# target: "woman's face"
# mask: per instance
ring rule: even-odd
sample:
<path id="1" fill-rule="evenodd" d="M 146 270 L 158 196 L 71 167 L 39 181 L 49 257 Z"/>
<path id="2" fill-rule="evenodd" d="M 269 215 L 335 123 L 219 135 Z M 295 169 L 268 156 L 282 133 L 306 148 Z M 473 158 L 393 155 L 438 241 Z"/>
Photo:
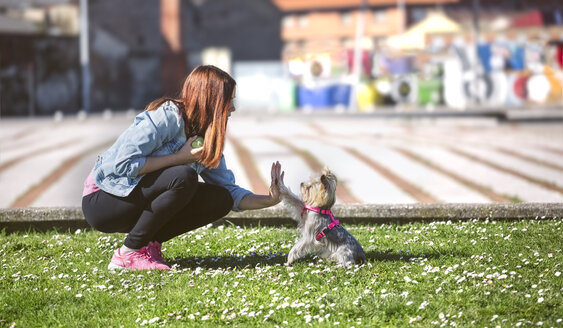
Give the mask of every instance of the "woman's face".
<path id="1" fill-rule="evenodd" d="M 228 117 L 230 117 L 231 113 L 235 111 L 236 109 L 234 104 L 234 100 L 236 93 L 236 87 L 233 91 L 233 93 L 230 104 L 229 105 L 229 112 Z"/>

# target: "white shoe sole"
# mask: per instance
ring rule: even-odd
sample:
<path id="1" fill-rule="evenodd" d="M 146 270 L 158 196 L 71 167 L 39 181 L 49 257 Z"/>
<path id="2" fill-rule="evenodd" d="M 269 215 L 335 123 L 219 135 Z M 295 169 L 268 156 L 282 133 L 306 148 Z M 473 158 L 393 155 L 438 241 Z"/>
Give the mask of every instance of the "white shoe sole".
<path id="1" fill-rule="evenodd" d="M 119 266 L 113 263 L 114 262 L 109 262 L 111 263 L 108 266 L 108 270 L 124 270 L 128 268 L 120 266 Z"/>

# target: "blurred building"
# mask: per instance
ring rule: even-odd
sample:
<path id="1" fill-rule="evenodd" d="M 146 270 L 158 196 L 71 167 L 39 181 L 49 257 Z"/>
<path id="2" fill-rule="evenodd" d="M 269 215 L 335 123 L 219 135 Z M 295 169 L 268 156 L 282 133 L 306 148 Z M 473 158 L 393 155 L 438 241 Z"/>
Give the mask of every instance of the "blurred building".
<path id="1" fill-rule="evenodd" d="M 282 38 L 284 45 L 282 57 L 290 76 L 296 83 L 295 99 L 297 108 L 320 109 L 355 106 L 352 100 L 356 100 L 360 110 L 371 110 L 384 105 L 416 106 L 444 106 L 463 109 L 469 106 L 517 106 L 561 102 L 561 47 L 555 46 L 557 40 L 563 39 L 563 8 L 558 0 L 499 0 L 483 1 L 465 0 L 440 1 L 406 0 L 391 1 L 381 0 L 273 0 L 283 13 L 282 26 Z M 359 78 L 355 76 L 354 65 L 362 65 Z"/>
<path id="2" fill-rule="evenodd" d="M 78 55 L 79 51 L 77 39 L 78 29 L 78 13 L 76 4 L 71 1 L 39 0 L 0 0 L 0 112 L 2 116 L 13 115 L 37 115 L 51 113 L 57 110 L 76 111 L 80 104 L 79 90 L 80 82 Z"/>
<path id="3" fill-rule="evenodd" d="M 281 53 L 280 24 L 280 10 L 269 1 L 257 0 L 142 0 L 89 0 L 89 20 L 91 91 L 92 110 L 142 108 L 150 101 L 163 95 L 173 96 L 179 92 L 180 84 L 186 73 L 198 64 L 216 64 L 230 72 L 234 62 L 255 61 L 279 61 Z M 2 115 L 33 115 L 50 114 L 56 111 L 75 113 L 80 107 L 80 80 L 78 34 L 78 0 L 0 0 L 0 108 Z"/>
<path id="4" fill-rule="evenodd" d="M 91 39 L 92 70 L 94 75 L 92 100 L 94 108 L 106 107 L 115 108 L 142 108 L 151 100 L 163 95 L 173 96 L 178 94 L 183 78 L 196 65 L 213 63 L 230 72 L 231 63 L 238 61 L 267 60 L 279 60 L 281 47 L 279 26 L 280 16 L 277 8 L 267 1 L 255 0 L 224 0 L 202 1 L 159 0 L 143 1 L 141 6 L 137 0 L 90 0 Z M 99 86 L 112 86 L 105 89 Z"/>
<path id="5" fill-rule="evenodd" d="M 490 106 L 540 104 L 556 101 L 559 96 L 559 77 L 563 63 L 563 11 L 560 0 L 481 0 L 477 10 L 473 0 L 121 0 L 88 0 L 92 110 L 142 108 L 151 100 L 164 95 L 176 95 L 184 76 L 198 64 L 214 64 L 230 72 L 238 80 L 238 104 L 241 109 L 265 110 L 347 107 L 356 97 L 361 110 L 372 110 L 378 106 L 393 105 L 467 107 L 470 103 Z M 76 113 L 82 104 L 78 37 L 79 31 L 78 0 L 0 0 L 0 115 L 41 115 L 55 112 Z M 355 62 L 362 66 L 358 85 L 354 70 Z M 544 89 L 548 92 L 531 92 Z"/>
<path id="6" fill-rule="evenodd" d="M 399 0 L 333 0 L 317 1 L 273 0 L 283 12 L 282 27 L 282 39 L 284 43 L 283 58 L 289 60 L 294 57 L 313 56 L 329 56 L 333 58 L 342 57 L 342 50 L 350 50 L 354 48 L 356 38 L 359 32 L 361 36 L 361 48 L 370 49 L 379 42 L 393 35 L 403 33 L 413 20 L 426 14 L 427 8 L 434 8 L 439 4 L 456 2 L 459 0 Z M 358 26 L 360 18 L 364 21 L 362 30 L 358 32 Z"/>
<path id="7" fill-rule="evenodd" d="M 427 47 L 438 46 L 449 46 L 458 36 L 470 41 L 474 32 L 474 14 L 479 15 L 478 22 L 482 39 L 491 40 L 502 36 L 511 39 L 527 37 L 559 38 L 563 19 L 563 7 L 560 0 L 502 0 L 480 1 L 479 13 L 474 13 L 474 0 L 435 0 L 431 1 L 417 0 L 316 0 L 301 1 L 292 0 L 273 0 L 283 13 L 282 26 L 283 60 L 288 62 L 296 58 L 308 61 L 312 58 L 317 58 L 321 66 L 331 66 L 322 64 L 329 57 L 332 61 L 332 70 L 342 71 L 334 63 L 347 63 L 359 32 L 362 49 L 370 51 L 391 45 L 389 51 L 414 49 L 423 50 Z M 426 19 L 425 26 L 416 26 L 415 31 L 408 30 Z M 358 31 L 359 20 L 363 14 L 363 27 Z M 407 32 L 411 34 L 401 38 Z"/>

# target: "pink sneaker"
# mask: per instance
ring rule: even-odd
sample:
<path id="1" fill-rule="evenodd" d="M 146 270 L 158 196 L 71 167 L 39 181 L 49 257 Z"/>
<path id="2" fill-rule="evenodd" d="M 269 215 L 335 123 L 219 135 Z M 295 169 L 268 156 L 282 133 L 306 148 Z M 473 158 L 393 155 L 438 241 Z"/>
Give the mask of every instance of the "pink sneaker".
<path id="1" fill-rule="evenodd" d="M 166 263 L 164 259 L 163 254 L 161 250 L 162 246 L 159 242 L 155 241 L 153 242 L 149 242 L 148 246 L 147 247 L 148 252 L 150 255 L 152 260 L 161 264 L 166 265 Z"/>
<path id="2" fill-rule="evenodd" d="M 122 254 L 119 249 L 114 253 L 109 265 L 108 266 L 108 270 L 120 270 L 124 269 L 137 270 L 169 270 L 170 268 L 165 265 L 152 260 L 147 248 L 143 247 L 138 251 Z"/>

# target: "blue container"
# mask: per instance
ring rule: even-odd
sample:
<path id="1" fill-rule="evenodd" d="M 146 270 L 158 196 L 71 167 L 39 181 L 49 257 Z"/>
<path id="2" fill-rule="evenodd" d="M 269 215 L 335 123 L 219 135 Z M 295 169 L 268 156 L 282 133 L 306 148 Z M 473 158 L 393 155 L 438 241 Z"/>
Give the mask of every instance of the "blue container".
<path id="1" fill-rule="evenodd" d="M 349 104 L 351 90 L 351 86 L 347 84 L 338 84 L 330 87 L 330 98 L 331 106 L 335 106 L 339 105 L 348 106 Z"/>
<path id="2" fill-rule="evenodd" d="M 334 84 L 336 85 L 320 86 L 309 88 L 302 86 L 298 86 L 298 101 L 299 107 L 322 108 L 330 108 L 339 105 L 348 106 L 351 89 L 350 85 L 344 84 Z"/>
<path id="3" fill-rule="evenodd" d="M 308 88 L 303 86 L 299 86 L 298 91 L 298 99 L 299 107 L 325 108 L 331 106 L 330 87 L 322 87 Z"/>

